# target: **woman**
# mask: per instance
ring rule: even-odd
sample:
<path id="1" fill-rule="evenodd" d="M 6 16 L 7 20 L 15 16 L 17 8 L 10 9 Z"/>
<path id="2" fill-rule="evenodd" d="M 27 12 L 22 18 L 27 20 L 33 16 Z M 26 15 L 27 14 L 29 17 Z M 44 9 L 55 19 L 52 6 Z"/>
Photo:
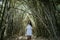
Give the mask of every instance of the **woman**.
<path id="1" fill-rule="evenodd" d="M 28 23 L 28 24 L 26 28 L 26 32 L 27 40 L 31 40 L 32 32 L 32 27 L 31 23 Z"/>

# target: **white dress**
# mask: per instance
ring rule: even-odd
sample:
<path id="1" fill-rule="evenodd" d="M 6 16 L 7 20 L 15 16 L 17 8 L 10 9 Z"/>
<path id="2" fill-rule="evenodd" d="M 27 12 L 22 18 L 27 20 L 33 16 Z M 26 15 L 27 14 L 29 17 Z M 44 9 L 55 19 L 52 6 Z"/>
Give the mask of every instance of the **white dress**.
<path id="1" fill-rule="evenodd" d="M 30 24 L 28 24 L 26 28 L 26 35 L 32 36 L 30 35 L 32 35 L 32 28 Z"/>

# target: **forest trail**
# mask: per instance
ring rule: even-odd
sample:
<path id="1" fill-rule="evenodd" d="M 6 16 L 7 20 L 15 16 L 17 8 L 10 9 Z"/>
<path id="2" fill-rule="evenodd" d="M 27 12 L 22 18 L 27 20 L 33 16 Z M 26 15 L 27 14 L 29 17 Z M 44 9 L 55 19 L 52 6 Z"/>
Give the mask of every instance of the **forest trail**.
<path id="1" fill-rule="evenodd" d="M 49 39 L 41 38 L 42 37 L 37 38 L 34 36 L 33 36 L 31 40 L 47 40 Z M 22 36 L 18 37 L 18 40 L 27 40 L 27 37 L 25 36 Z"/>

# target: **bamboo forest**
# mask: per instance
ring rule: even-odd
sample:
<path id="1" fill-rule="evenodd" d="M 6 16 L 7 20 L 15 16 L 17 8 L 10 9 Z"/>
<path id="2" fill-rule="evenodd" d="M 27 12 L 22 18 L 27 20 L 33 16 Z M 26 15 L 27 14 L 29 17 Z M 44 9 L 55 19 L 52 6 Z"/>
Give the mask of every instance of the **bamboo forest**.
<path id="1" fill-rule="evenodd" d="M 31 39 L 28 40 L 60 40 L 60 0 L 0 0 L 0 40 L 27 40 L 29 36 L 27 36 L 25 35 L 26 31 L 26 27 L 29 21 L 30 21 L 30 22 L 32 26 L 32 32 Z"/>

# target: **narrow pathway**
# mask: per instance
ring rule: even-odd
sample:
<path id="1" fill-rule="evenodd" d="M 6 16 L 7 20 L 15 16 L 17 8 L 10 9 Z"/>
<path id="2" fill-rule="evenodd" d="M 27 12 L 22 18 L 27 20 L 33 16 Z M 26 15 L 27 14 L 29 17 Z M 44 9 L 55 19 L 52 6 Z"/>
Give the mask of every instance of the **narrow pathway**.
<path id="1" fill-rule="evenodd" d="M 32 37 L 32 40 L 49 40 L 44 38 L 38 37 L 40 38 Z M 17 38 L 20 40 L 26 40 L 28 38 L 25 36 L 21 36 Z"/>

